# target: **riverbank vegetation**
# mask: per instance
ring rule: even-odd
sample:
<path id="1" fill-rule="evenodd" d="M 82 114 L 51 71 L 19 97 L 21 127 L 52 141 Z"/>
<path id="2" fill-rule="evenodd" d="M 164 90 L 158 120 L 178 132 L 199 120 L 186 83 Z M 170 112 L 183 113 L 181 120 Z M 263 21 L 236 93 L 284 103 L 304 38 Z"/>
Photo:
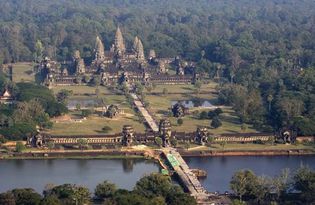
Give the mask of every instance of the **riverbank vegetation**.
<path id="1" fill-rule="evenodd" d="M 195 199 L 188 194 L 183 192 L 181 188 L 177 185 L 173 185 L 171 179 L 167 176 L 155 173 L 153 173 L 140 179 L 136 184 L 132 191 L 125 190 L 116 188 L 116 185 L 107 181 L 101 182 L 96 187 L 93 195 L 86 187 L 72 184 L 65 184 L 56 186 L 54 185 L 47 185 L 42 195 L 36 192 L 32 189 L 23 189 L 19 188 L 0 194 L 0 204 L 9 205 L 23 205 L 27 204 L 32 205 L 75 205 L 92 204 L 117 205 L 179 205 L 177 204 L 186 205 L 195 205 L 196 203 Z"/>
<path id="2" fill-rule="evenodd" d="M 262 205 L 267 204 L 293 204 L 297 205 L 301 204 L 313 204 L 315 201 L 315 171 L 307 167 L 303 166 L 293 173 L 290 173 L 290 170 L 286 169 L 274 177 L 258 176 L 250 170 L 241 170 L 235 173 L 232 178 L 230 183 L 230 187 L 234 193 L 239 199 L 234 201 L 234 204 L 245 204 L 243 205 L 260 204 Z"/>

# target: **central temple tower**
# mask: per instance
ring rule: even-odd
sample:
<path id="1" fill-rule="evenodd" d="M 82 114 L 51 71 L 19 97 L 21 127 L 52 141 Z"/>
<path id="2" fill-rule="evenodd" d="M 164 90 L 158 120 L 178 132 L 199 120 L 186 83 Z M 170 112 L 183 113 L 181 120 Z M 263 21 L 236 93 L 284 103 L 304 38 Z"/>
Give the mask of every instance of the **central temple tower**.
<path id="1" fill-rule="evenodd" d="M 122 33 L 119 26 L 118 25 L 117 30 L 115 36 L 115 37 L 114 45 L 115 53 L 117 56 L 118 57 L 123 57 L 124 54 L 126 50 L 123 37 Z"/>

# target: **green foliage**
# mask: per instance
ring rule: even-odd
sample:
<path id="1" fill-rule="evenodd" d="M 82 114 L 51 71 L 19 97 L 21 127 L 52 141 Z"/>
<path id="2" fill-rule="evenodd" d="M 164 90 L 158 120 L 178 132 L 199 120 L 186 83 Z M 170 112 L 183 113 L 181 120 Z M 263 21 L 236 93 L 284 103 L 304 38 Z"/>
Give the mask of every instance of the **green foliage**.
<path id="1" fill-rule="evenodd" d="M 14 196 L 16 205 L 40 205 L 41 199 L 41 195 L 37 193 L 32 189 L 15 189 L 11 191 Z"/>
<path id="2" fill-rule="evenodd" d="M 30 101 L 36 99 L 41 103 L 45 111 L 46 112 L 51 116 L 58 116 L 67 112 L 69 112 L 68 111 L 66 107 L 63 103 L 58 103 L 53 94 L 51 90 L 50 90 L 46 87 L 33 84 L 29 83 L 18 83 L 17 85 L 19 89 L 18 100 L 21 101 Z"/>
<path id="3" fill-rule="evenodd" d="M 11 193 L 13 192 L 8 192 L 4 193 L 0 193 L 0 204 L 7 205 L 16 205 L 15 200 L 15 198 L 13 194 Z"/>
<path id="4" fill-rule="evenodd" d="M 102 129 L 102 130 L 104 133 L 108 133 L 108 132 L 112 131 L 112 128 L 108 126 L 104 126 Z"/>
<path id="5" fill-rule="evenodd" d="M 93 115 L 93 110 L 85 109 L 86 110 L 82 110 L 81 113 L 82 117 L 89 117 L 92 113 Z"/>
<path id="6" fill-rule="evenodd" d="M 116 185 L 108 182 L 109 181 L 105 181 L 102 183 L 97 185 L 95 189 L 95 193 L 94 191 L 96 197 L 100 199 L 103 199 L 113 197 L 117 189 Z"/>
<path id="7" fill-rule="evenodd" d="M 155 142 L 157 145 L 161 147 L 163 142 L 162 143 L 162 139 L 159 137 L 155 137 Z"/>
<path id="8" fill-rule="evenodd" d="M 68 184 L 64 184 L 64 185 L 57 186 L 51 189 L 49 193 L 46 197 L 49 196 L 56 196 L 62 203 L 63 204 L 69 204 L 73 205 L 78 204 L 84 204 L 89 203 L 90 199 L 91 199 L 89 190 L 88 189 L 88 188 L 80 186 Z"/>
<path id="9" fill-rule="evenodd" d="M 135 193 L 150 198 L 157 196 L 167 196 L 173 185 L 172 186 L 171 179 L 167 176 L 162 175 L 160 174 L 154 173 L 140 179 L 136 184 L 136 185 L 134 189 Z"/>
<path id="10" fill-rule="evenodd" d="M 21 142 L 16 142 L 16 144 L 15 151 L 19 153 L 23 152 L 26 148 L 24 144 Z"/>
<path id="11" fill-rule="evenodd" d="M 294 181 L 293 184 L 295 189 L 302 192 L 302 199 L 307 202 L 314 202 L 315 200 L 315 195 L 314 197 L 315 189 L 315 171 L 307 167 L 301 167 L 295 174 L 293 177 Z"/>
<path id="12" fill-rule="evenodd" d="M 173 137 L 170 139 L 171 146 L 172 145 L 174 147 L 176 147 L 178 143 L 177 139 Z"/>
<path id="13" fill-rule="evenodd" d="M 56 196 L 52 195 L 53 196 L 48 196 L 44 198 L 41 202 L 41 205 L 60 205 L 61 203 L 61 201 Z"/>
<path id="14" fill-rule="evenodd" d="M 184 121 L 182 120 L 184 119 L 180 118 L 177 120 L 177 123 L 180 127 L 182 125 Z"/>
<path id="15" fill-rule="evenodd" d="M 74 91 L 70 90 L 63 89 L 61 90 L 57 93 L 57 101 L 61 103 L 66 103 L 69 97 L 70 96 L 74 93 L 72 92 Z"/>
<path id="16" fill-rule="evenodd" d="M 221 126 L 222 126 L 222 122 L 221 121 L 218 117 L 214 117 L 211 122 L 211 127 L 215 128 L 215 129 Z"/>
<path id="17" fill-rule="evenodd" d="M 203 120 L 203 119 L 207 119 L 208 117 L 208 113 L 206 111 L 202 111 L 200 114 L 199 118 Z"/>
<path id="18" fill-rule="evenodd" d="M 11 140 L 24 140 L 28 137 L 26 136 L 30 136 L 36 133 L 36 125 L 32 123 L 15 123 L 14 126 L 7 128 L 0 129 L 0 134 L 2 134 L 6 139 Z"/>

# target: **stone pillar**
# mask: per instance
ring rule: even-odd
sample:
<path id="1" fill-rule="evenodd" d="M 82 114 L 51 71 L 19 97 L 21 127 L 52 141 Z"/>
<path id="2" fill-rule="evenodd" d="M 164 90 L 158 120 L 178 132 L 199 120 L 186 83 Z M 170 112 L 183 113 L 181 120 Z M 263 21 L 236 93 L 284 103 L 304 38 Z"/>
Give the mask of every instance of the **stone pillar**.
<path id="1" fill-rule="evenodd" d="M 170 143 L 171 134 L 172 134 L 171 128 L 171 124 L 169 120 L 165 119 L 163 119 L 160 121 L 159 128 L 159 134 L 162 140 L 163 146 L 164 147 L 168 147 Z"/>
<path id="2" fill-rule="evenodd" d="M 134 130 L 132 126 L 130 125 L 124 125 L 123 128 L 122 135 L 123 133 L 122 144 L 124 146 L 128 146 L 132 145 L 134 138 Z"/>

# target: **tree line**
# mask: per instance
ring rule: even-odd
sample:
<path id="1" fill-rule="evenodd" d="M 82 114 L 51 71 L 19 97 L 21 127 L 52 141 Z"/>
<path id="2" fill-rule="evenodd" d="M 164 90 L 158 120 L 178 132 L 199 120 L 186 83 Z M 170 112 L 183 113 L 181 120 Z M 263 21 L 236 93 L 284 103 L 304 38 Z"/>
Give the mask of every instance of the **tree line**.
<path id="1" fill-rule="evenodd" d="M 64 98 L 61 96 L 56 97 L 51 90 L 43 86 L 30 83 L 19 83 L 15 84 L 4 77 L 0 75 L 0 91 L 2 94 L 5 89 L 9 90 L 13 98 L 18 103 L 8 104 L 0 104 L 0 142 L 7 140 L 24 140 L 37 132 L 37 129 L 48 129 L 54 125 L 50 120 L 51 117 L 59 116 L 68 112 Z"/>
<path id="2" fill-rule="evenodd" d="M 259 204 L 263 205 L 272 204 L 293 204 L 297 205 L 301 204 L 313 204 L 315 201 L 314 192 L 315 194 L 315 171 L 305 166 L 301 166 L 297 171 L 291 174 L 289 169 L 284 169 L 279 175 L 274 177 L 258 176 L 251 170 L 241 170 L 236 172 L 233 176 L 230 183 L 230 187 L 234 193 L 237 198 L 234 202 L 234 204 Z"/>
<path id="3" fill-rule="evenodd" d="M 195 205 L 196 203 L 195 199 L 188 194 L 183 192 L 181 188 L 177 185 L 173 185 L 171 179 L 167 176 L 156 173 L 153 173 L 140 179 L 136 184 L 132 191 L 117 188 L 115 184 L 105 181 L 97 185 L 94 191 L 94 195 L 93 196 L 87 187 L 70 184 L 65 184 L 57 186 L 50 184 L 45 187 L 42 195 L 29 188 L 25 189 L 14 189 L 0 194 L 0 204 L 5 205 L 75 205 L 92 204 L 115 205 L 179 205 L 177 204 L 186 205 Z"/>

